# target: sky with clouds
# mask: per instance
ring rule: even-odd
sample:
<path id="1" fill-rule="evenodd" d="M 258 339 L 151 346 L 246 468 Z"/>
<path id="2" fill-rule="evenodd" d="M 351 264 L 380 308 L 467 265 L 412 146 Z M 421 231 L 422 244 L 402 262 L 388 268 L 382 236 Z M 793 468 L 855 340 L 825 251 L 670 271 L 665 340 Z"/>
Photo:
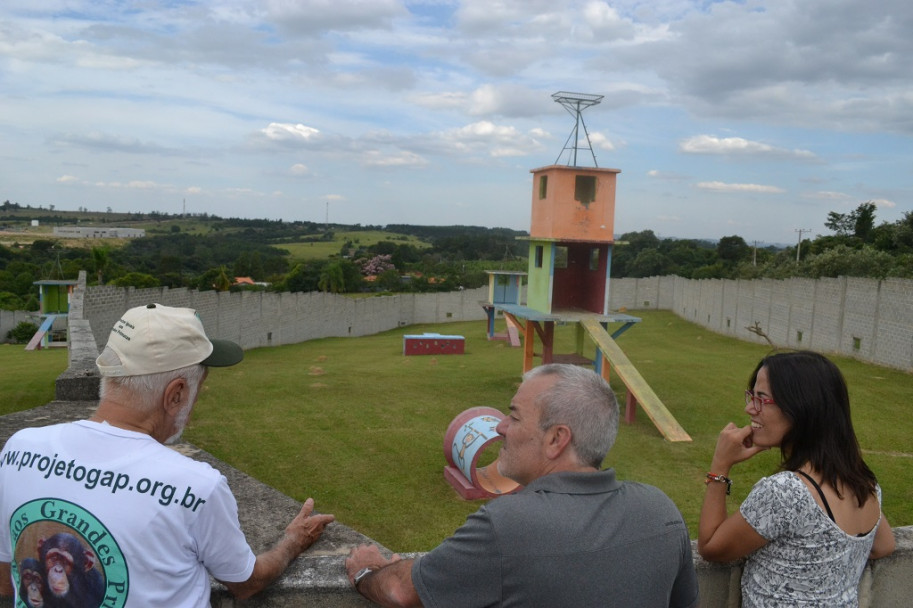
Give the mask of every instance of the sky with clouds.
<path id="1" fill-rule="evenodd" d="M 65 209 L 210 213 L 223 216 L 382 225 L 397 223 L 529 228 L 533 168 L 570 162 L 574 117 L 551 97 L 560 91 L 604 96 L 582 113 L 598 167 L 618 168 L 616 233 L 651 229 L 661 237 L 716 239 L 737 234 L 749 242 L 795 243 L 801 229 L 824 235 L 828 211 L 849 212 L 865 201 L 875 201 L 877 221 L 896 221 L 913 208 L 913 8 L 910 0 L 616 0 L 4 0 L 0 6 L 0 200 Z M 578 152 L 578 164 L 593 166 L 593 157 L 586 148 Z"/>

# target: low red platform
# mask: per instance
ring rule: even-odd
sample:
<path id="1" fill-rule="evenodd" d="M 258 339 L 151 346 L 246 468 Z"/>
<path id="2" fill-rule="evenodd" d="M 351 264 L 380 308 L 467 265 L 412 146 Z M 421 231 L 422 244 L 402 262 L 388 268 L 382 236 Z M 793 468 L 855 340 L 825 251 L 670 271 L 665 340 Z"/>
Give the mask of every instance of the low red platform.
<path id="1" fill-rule="evenodd" d="M 431 333 L 417 335 L 403 335 L 403 355 L 429 355 L 438 354 L 443 355 L 460 354 L 464 354 L 465 337 L 457 335 L 446 335 Z"/>

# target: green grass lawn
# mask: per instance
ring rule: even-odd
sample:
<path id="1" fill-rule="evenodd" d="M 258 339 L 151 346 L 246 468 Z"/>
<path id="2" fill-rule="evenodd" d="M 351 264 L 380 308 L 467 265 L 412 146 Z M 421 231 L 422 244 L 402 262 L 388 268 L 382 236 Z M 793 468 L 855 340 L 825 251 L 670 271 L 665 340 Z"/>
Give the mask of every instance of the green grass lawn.
<path id="1" fill-rule="evenodd" d="M 58 348 L 24 351 L 25 345 L 0 344 L 0 415 L 16 412 L 47 404 L 55 399 L 55 378 L 67 370 L 68 360 L 67 349 Z"/>
<path id="2" fill-rule="evenodd" d="M 414 326 L 359 339 L 323 339 L 290 346 L 249 351 L 242 365 L 211 373 L 186 435 L 188 440 L 300 501 L 313 495 L 319 508 L 398 552 L 429 550 L 464 521 L 481 503 L 462 501 L 443 478 L 444 457 L 443 437 L 449 423 L 466 408 L 482 405 L 505 409 L 520 380 L 522 353 L 500 341 L 487 341 L 484 321 L 436 326 Z M 642 411 L 633 425 L 622 425 L 617 442 L 605 464 L 617 468 L 619 477 L 659 485 L 678 504 L 695 536 L 706 473 L 719 430 L 729 421 L 745 424 L 743 392 L 752 369 L 768 348 L 723 337 L 677 318 L 672 312 L 636 312 L 644 321 L 621 336 L 618 342 L 694 441 L 690 443 L 667 443 Z M 849 381 L 857 431 L 868 461 L 883 485 L 885 511 L 893 525 L 913 525 L 913 491 L 909 484 L 911 420 L 906 411 L 913 384 L 910 374 L 834 357 Z M 401 336 L 427 331 L 466 336 L 466 355 L 403 357 Z M 734 509 L 757 479 L 776 470 L 780 453 L 775 450 L 736 466 L 730 509 Z M 570 328 L 557 328 L 558 352 L 573 351 Z M 623 401 L 623 388 L 614 386 Z"/>
<path id="3" fill-rule="evenodd" d="M 335 513 L 337 519 L 397 551 L 429 550 L 457 528 L 481 503 L 462 501 L 444 479 L 444 434 L 452 419 L 470 407 L 482 405 L 505 409 L 520 380 L 523 353 L 501 341 L 487 341 L 484 321 L 431 326 L 413 326 L 366 337 L 322 339 L 294 345 L 248 351 L 242 365 L 211 371 L 185 436 L 189 441 L 300 501 L 313 495 L 319 511 Z M 633 425 L 622 424 L 616 444 L 605 464 L 616 468 L 620 478 L 646 482 L 660 487 L 679 505 L 694 537 L 704 488 L 703 482 L 719 430 L 729 421 L 746 424 L 743 395 L 749 373 L 768 347 L 722 337 L 664 311 L 635 311 L 644 321 L 618 338 L 620 345 L 694 441 L 690 443 L 667 443 L 642 411 Z M 913 489 L 910 485 L 912 420 L 907 411 L 913 382 L 910 374 L 834 356 L 847 378 L 853 403 L 854 420 L 861 445 L 884 490 L 884 509 L 893 526 L 913 525 Z M 0 414 L 41 405 L 53 400 L 54 380 L 67 366 L 63 349 L 25 352 L 21 345 L 0 345 Z M 427 332 L 465 335 L 466 355 L 403 357 L 402 335 Z M 780 453 L 774 450 L 733 468 L 732 511 L 758 479 L 776 470 Z M 570 328 L 557 328 L 558 353 L 573 351 Z M 615 386 L 623 403 L 623 387 Z"/>

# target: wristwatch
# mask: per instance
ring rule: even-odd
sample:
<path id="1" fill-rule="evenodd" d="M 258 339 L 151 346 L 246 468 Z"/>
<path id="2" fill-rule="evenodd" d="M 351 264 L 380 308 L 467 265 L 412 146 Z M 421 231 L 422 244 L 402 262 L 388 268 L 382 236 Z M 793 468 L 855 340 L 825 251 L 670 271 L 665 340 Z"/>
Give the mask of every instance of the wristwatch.
<path id="1" fill-rule="evenodd" d="M 353 579 L 353 587 L 357 590 L 359 585 L 362 581 L 365 578 L 373 572 L 372 568 L 365 567 L 356 573 Z"/>

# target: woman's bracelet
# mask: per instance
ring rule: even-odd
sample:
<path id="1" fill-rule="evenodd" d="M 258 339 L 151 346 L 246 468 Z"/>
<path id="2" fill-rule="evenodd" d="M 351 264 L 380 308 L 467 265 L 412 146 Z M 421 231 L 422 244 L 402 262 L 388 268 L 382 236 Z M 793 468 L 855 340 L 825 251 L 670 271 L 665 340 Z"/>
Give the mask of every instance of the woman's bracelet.
<path id="1" fill-rule="evenodd" d="M 721 474 L 716 474 L 709 471 L 706 475 L 705 484 L 709 484 L 711 482 L 718 482 L 726 484 L 726 495 L 730 495 L 731 490 L 732 480 L 729 478 Z"/>

